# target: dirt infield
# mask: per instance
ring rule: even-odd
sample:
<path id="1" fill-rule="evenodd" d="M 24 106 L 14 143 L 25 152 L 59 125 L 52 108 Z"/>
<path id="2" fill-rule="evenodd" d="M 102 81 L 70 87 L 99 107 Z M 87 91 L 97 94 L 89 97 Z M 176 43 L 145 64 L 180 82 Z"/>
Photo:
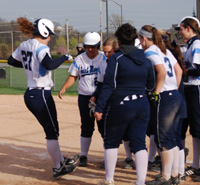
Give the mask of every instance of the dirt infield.
<path id="1" fill-rule="evenodd" d="M 90 185 L 97 184 L 98 181 L 104 178 L 105 172 L 98 167 L 103 160 L 103 142 L 96 128 L 93 136 L 88 158 L 88 167 L 86 168 L 77 167 L 76 171 L 57 180 L 52 179 L 52 172 L 51 161 L 46 149 L 46 142 L 44 133 L 41 127 L 33 115 L 28 110 L 25 106 L 22 95 L 0 95 L 0 122 L 1 126 L 0 133 L 0 185 L 65 185 Z M 60 126 L 60 135 L 59 140 L 62 152 L 64 155 L 69 157 L 80 153 L 80 119 L 77 102 L 77 96 L 64 96 L 62 101 L 57 96 L 53 96 L 57 107 L 58 118 Z M 123 169 L 123 162 L 125 158 L 125 154 L 123 146 L 120 146 L 119 150 L 118 161 L 115 173 L 115 181 L 117 185 L 126 185 L 136 181 L 136 171 L 131 169 L 132 170 Z M 192 150 L 191 137 L 188 133 L 187 137 L 186 146 L 191 150 L 187 159 L 187 163 L 191 163 L 192 159 Z M 191 182 L 191 178 L 187 176 L 187 181 L 180 184 L 187 185 L 199 184 Z M 156 172 L 148 172 L 147 180 L 151 179 Z M 147 147 L 149 142 L 147 137 Z"/>

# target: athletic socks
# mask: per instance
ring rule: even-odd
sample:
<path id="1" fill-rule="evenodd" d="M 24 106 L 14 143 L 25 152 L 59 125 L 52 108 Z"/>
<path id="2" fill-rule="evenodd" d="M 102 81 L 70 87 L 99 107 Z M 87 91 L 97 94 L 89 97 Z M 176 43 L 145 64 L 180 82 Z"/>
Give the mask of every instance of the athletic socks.
<path id="1" fill-rule="evenodd" d="M 135 162 L 136 168 L 137 178 L 136 185 L 144 185 L 145 183 L 146 176 L 147 172 L 148 160 L 148 154 L 146 150 L 141 150 L 135 153 Z"/>
<path id="2" fill-rule="evenodd" d="M 81 156 L 87 156 L 88 154 L 89 149 L 91 142 L 92 139 L 90 138 L 85 137 L 81 137 Z"/>
<path id="3" fill-rule="evenodd" d="M 173 162 L 173 149 L 170 149 L 170 150 L 159 152 L 161 153 L 162 169 L 162 176 L 167 180 L 169 180 L 171 178 L 171 174 Z"/>
<path id="4" fill-rule="evenodd" d="M 115 149 L 106 149 L 104 153 L 105 163 L 106 178 L 106 182 L 107 180 L 108 182 L 112 180 L 113 180 L 114 176 L 115 169 L 117 160 L 118 152 L 118 148 L 113 148 Z"/>
<path id="5" fill-rule="evenodd" d="M 179 151 L 179 165 L 178 172 L 180 175 L 184 175 L 185 173 L 185 154 L 184 149 L 180 150 Z"/>
<path id="6" fill-rule="evenodd" d="M 173 154 L 173 158 L 172 169 L 171 176 L 176 177 L 178 176 L 179 162 L 179 149 L 176 145 L 176 147 L 172 148 Z"/>
<path id="7" fill-rule="evenodd" d="M 61 163 L 60 156 L 62 155 L 60 151 L 60 147 L 58 141 L 59 140 L 47 140 L 46 144 L 47 146 L 47 150 L 52 160 L 53 164 L 53 168 L 55 168 L 59 169 L 60 167 L 60 161 Z"/>

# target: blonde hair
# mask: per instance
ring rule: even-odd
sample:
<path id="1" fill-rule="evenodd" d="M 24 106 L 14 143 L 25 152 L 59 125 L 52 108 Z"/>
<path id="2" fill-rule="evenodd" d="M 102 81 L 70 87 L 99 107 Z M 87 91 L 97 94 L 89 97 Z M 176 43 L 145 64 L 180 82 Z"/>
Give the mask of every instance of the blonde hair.
<path id="1" fill-rule="evenodd" d="M 161 34 L 160 33 L 156 28 L 149 25 L 145 25 L 141 28 L 144 30 L 148 32 L 152 33 L 152 38 L 147 38 L 148 40 L 152 40 L 154 44 L 158 46 L 163 53 L 166 54 L 166 47 L 162 40 Z"/>
<path id="2" fill-rule="evenodd" d="M 112 47 L 115 51 L 118 47 L 118 44 L 116 40 L 117 39 L 112 38 L 108 38 L 103 42 L 103 46 L 107 46 L 106 45 L 112 46 Z"/>
<path id="3" fill-rule="evenodd" d="M 33 33 L 35 29 L 34 25 L 26 18 L 22 17 L 18 17 L 20 18 L 17 18 L 18 25 L 18 29 L 23 32 L 26 36 L 30 37 L 34 35 Z"/>

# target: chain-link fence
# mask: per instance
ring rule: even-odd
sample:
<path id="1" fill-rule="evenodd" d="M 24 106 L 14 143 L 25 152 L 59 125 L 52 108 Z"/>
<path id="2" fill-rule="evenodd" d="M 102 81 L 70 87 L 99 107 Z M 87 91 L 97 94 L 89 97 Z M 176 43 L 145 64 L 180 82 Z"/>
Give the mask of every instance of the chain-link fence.
<path id="1" fill-rule="evenodd" d="M 0 78 L 0 87 L 9 87 L 26 89 L 27 87 L 27 79 L 23 68 L 18 68 L 10 66 L 6 63 L 0 63 L 0 68 L 6 69 L 5 70 L 5 77 Z M 71 64 L 63 64 L 57 69 L 52 71 L 52 79 L 54 83 L 54 88 L 53 86 L 52 91 L 59 91 L 65 82 L 67 78 L 70 74 L 68 71 L 69 65 Z M 78 81 L 76 81 L 74 85 L 67 90 L 68 93 L 76 94 L 77 92 Z"/>

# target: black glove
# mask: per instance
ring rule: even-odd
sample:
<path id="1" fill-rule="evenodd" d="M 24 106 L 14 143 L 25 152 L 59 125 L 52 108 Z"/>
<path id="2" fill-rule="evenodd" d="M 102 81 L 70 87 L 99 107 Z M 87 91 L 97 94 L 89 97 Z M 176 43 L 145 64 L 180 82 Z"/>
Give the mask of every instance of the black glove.
<path id="1" fill-rule="evenodd" d="M 149 102 L 152 107 L 156 109 L 158 104 L 159 96 L 159 94 L 154 91 L 155 92 L 150 92 L 148 95 Z"/>

